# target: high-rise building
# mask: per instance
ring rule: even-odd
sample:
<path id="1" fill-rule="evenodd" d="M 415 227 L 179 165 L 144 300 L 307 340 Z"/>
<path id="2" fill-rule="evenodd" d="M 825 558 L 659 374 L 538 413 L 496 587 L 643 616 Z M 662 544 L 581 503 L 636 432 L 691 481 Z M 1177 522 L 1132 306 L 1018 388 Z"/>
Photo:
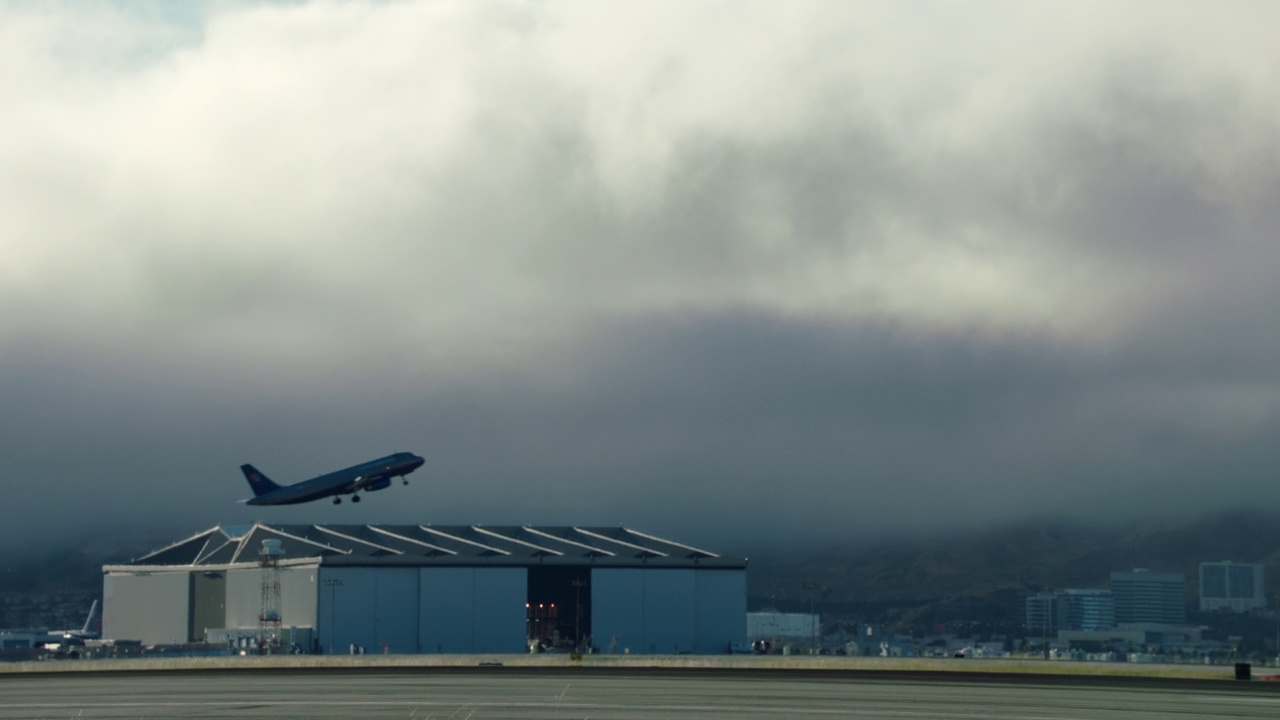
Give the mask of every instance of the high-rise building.
<path id="1" fill-rule="evenodd" d="M 1025 597 L 1025 626 L 1029 633 L 1055 633 L 1059 630 L 1103 630 L 1115 627 L 1115 608 L 1111 592 L 1105 589 L 1069 589 L 1050 593 L 1043 592 Z"/>
<path id="2" fill-rule="evenodd" d="M 1253 609 L 1266 607 L 1266 601 L 1263 588 L 1263 566 L 1256 564 L 1239 564 L 1228 561 L 1201 563 L 1199 567 L 1200 594 L 1199 607 L 1202 612 L 1225 610 L 1240 613 Z"/>
<path id="3" fill-rule="evenodd" d="M 1045 635 L 1056 633 L 1058 629 L 1058 597 L 1055 593 L 1041 592 L 1026 597 L 1025 604 L 1025 626 L 1031 634 L 1039 633 Z"/>
<path id="4" fill-rule="evenodd" d="M 1116 623 L 1120 625 L 1137 623 L 1156 624 L 1183 624 L 1186 620 L 1186 586 L 1185 577 L 1182 573 L 1150 572 L 1145 569 L 1136 569 L 1130 572 L 1113 571 L 1110 576 Z"/>
<path id="5" fill-rule="evenodd" d="M 1081 630 L 1088 631 L 1109 629 L 1115 626 L 1115 605 L 1111 591 L 1103 589 L 1068 589 L 1059 595 L 1060 626 L 1066 630 Z"/>

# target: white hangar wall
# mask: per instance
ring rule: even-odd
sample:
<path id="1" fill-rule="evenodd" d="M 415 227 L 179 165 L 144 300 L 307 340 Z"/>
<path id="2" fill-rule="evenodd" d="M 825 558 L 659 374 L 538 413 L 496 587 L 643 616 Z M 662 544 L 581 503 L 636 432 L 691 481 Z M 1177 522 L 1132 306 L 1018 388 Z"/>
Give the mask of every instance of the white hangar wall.
<path id="1" fill-rule="evenodd" d="M 591 571 L 593 644 L 604 651 L 612 646 L 619 652 L 650 654 L 686 653 L 705 654 L 728 652 L 732 643 L 745 642 L 746 592 L 745 571 L 733 570 L 598 568 Z"/>
<path id="2" fill-rule="evenodd" d="M 148 645 L 187 642 L 190 630 L 191 574 L 185 570 L 175 572 L 109 573 L 104 576 L 103 622 L 102 635 L 107 638 L 139 640 Z"/>
<path id="3" fill-rule="evenodd" d="M 281 624 L 283 628 L 296 627 L 315 627 L 317 615 L 317 565 L 297 567 L 279 567 Z M 263 571 L 260 567 L 231 569 L 226 572 L 226 611 L 224 628 L 253 628 L 258 626 L 262 607 L 262 589 Z"/>

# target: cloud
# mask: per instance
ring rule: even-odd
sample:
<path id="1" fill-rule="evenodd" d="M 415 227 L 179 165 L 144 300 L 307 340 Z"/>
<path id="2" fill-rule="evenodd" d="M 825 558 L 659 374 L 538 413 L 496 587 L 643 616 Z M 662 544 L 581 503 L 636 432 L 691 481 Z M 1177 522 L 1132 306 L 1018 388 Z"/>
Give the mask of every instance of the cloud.
<path id="1" fill-rule="evenodd" d="M 437 441 L 454 511 L 508 517 L 485 500 L 506 486 L 535 517 L 634 511 L 659 523 L 732 496 L 736 516 L 772 515 L 803 528 L 811 515 L 883 528 L 897 507 L 914 507 L 906 525 L 1105 505 L 1136 512 L 1153 497 L 1202 502 L 1204 477 L 1227 471 L 1230 499 L 1259 498 L 1280 398 L 1275 370 L 1280 171 L 1271 3 L 1077 4 L 1064 8 L 1012 3 L 309 3 L 196 5 L 178 14 L 158 6 L 5 5 L 0 14 L 0 356 L 11 437 L 20 438 L 9 476 L 29 477 L 70 441 L 68 493 L 89 473 L 136 495 L 171 492 L 161 475 L 189 473 L 201 483 L 174 493 L 220 509 L 227 467 L 276 451 L 299 476 L 382 452 Z M 49 489 L 22 488 L 23 502 L 50 503 Z"/>

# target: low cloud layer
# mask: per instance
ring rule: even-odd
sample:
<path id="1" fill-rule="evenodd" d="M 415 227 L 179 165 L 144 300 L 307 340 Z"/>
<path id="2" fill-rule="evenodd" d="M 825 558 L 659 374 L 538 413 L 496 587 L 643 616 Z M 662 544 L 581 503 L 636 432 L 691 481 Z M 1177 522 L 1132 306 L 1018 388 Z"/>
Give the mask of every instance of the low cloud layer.
<path id="1" fill-rule="evenodd" d="M 309 3 L 86 8 L 72 4 L 0 6 L 0 389 L 7 497 L 0 520 L 13 538 L 55 510 L 75 524 L 168 523 L 176 527 L 244 520 L 624 523 L 697 539 L 745 544 L 761 531 L 801 540 L 991 522 L 1044 513 L 1111 516 L 1273 502 L 1280 384 L 1277 370 L 1280 251 L 1280 79 L 1270 31 L 1280 14 L 1270 3 L 1087 4 L 1056 8 L 1020 3 Z M 250 460 L 281 480 L 299 479 L 397 449 L 429 457 L 415 484 L 371 496 L 359 508 L 308 506 L 261 515 L 233 503 L 248 492 L 235 467 Z"/>

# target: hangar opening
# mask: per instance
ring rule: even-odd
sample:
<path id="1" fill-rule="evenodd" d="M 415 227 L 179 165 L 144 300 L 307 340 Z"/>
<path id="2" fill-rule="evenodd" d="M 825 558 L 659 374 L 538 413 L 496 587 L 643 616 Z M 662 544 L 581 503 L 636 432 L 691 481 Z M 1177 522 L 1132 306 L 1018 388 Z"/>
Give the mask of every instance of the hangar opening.
<path id="1" fill-rule="evenodd" d="M 214 571 L 192 572 L 190 627 L 188 635 L 190 641 L 199 642 L 207 640 L 208 629 L 225 627 L 225 617 L 226 577 L 224 572 Z"/>
<path id="2" fill-rule="evenodd" d="M 628 653 L 723 653 L 746 639 L 746 561 L 624 527 L 368 525 L 261 525 L 215 527 L 124 564 L 104 567 L 103 637 L 152 645 L 192 641 L 306 653 L 526 653 L 533 648 Z M 274 548 L 270 568 L 261 559 L 267 546 Z"/>
<path id="3" fill-rule="evenodd" d="M 580 651 L 589 645 L 591 634 L 591 622 L 590 599 L 591 595 L 590 568 L 581 566 L 531 566 L 528 573 L 527 637 L 533 648 L 535 643 L 543 649 L 571 649 Z"/>

